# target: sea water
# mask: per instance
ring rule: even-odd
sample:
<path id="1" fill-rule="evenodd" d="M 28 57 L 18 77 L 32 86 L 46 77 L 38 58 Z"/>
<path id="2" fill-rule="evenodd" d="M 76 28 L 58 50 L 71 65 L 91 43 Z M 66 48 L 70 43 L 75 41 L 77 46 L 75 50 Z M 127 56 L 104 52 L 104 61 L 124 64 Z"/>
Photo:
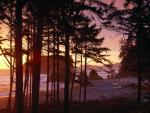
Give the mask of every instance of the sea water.
<path id="1" fill-rule="evenodd" d="M 0 70 L 0 97 L 8 96 L 9 95 L 10 87 L 10 74 L 9 70 Z M 40 91 L 46 91 L 47 77 L 47 75 L 45 74 L 41 74 L 40 77 Z M 64 88 L 64 84 L 62 83 L 60 83 L 59 86 L 60 88 Z M 101 77 L 104 79 L 108 78 L 107 77 L 106 75 L 102 75 L 101 73 Z M 13 86 L 13 95 L 15 92 L 14 93 L 15 90 L 15 83 Z M 50 81 L 49 84 L 49 90 L 52 90 L 50 89 L 52 84 Z"/>
<path id="2" fill-rule="evenodd" d="M 4 96 L 8 96 L 9 88 L 10 79 L 9 74 L 9 70 L 0 70 L 0 97 Z"/>
<path id="3" fill-rule="evenodd" d="M 10 87 L 10 75 L 9 70 L 0 70 L 0 97 L 7 97 L 9 95 Z M 41 74 L 40 77 L 40 91 L 46 91 L 47 76 L 46 74 Z M 64 86 L 63 82 L 62 84 L 61 82 L 59 85 L 60 88 L 63 88 Z M 52 84 L 51 83 L 50 81 L 49 84 L 49 90 L 52 90 L 50 89 Z M 13 95 L 15 92 L 14 93 L 15 88 L 15 83 L 13 86 Z"/>

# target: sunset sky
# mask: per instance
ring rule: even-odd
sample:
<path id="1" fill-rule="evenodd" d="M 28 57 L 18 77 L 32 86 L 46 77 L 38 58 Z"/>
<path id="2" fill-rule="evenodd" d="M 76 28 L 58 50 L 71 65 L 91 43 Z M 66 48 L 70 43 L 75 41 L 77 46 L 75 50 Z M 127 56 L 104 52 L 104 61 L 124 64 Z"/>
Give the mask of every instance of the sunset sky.
<path id="1" fill-rule="evenodd" d="M 114 63 L 120 62 L 120 59 L 118 57 L 120 50 L 120 46 L 119 42 L 122 36 L 121 34 L 115 32 L 104 30 L 103 30 L 98 37 L 104 37 L 105 39 L 103 45 L 103 47 L 107 47 L 112 50 L 107 53 L 110 55 L 109 59 Z M 6 64 L 6 62 L 7 62 L 3 56 L 0 56 L 0 69 L 3 69 L 8 68 Z M 0 25 L 1 29 L 0 30 L 0 36 L 1 36 L 5 37 L 8 31 L 6 26 L 2 25 Z M 116 0 L 117 2 L 116 1 L 116 6 L 120 8 L 122 7 L 123 0 Z M 111 0 L 105 0 L 105 2 L 109 3 Z M 90 64 L 94 65 L 98 65 L 100 64 L 92 63 Z"/>
<path id="2" fill-rule="evenodd" d="M 6 37 L 6 36 L 8 33 L 8 29 L 6 25 L 2 24 L 0 24 L 0 36 L 5 37 Z M 6 62 L 7 62 L 3 56 L 1 54 L 0 58 L 0 69 L 4 69 L 9 67 L 6 66 Z M 3 44 L 2 46 L 7 46 L 7 44 Z M 0 52 L 1 53 L 1 50 Z"/>
<path id="3" fill-rule="evenodd" d="M 122 36 L 121 34 L 110 31 L 103 30 L 99 35 L 98 37 L 103 37 L 105 38 L 104 42 L 102 46 L 105 47 L 107 47 L 112 50 L 107 53 L 109 56 L 110 54 L 109 59 L 114 63 L 120 62 L 120 59 L 118 57 L 120 50 L 120 45 L 119 43 Z M 0 56 L 0 69 L 3 69 L 8 68 L 6 64 L 7 62 L 3 56 Z M 6 32 L 7 29 L 3 27 L 0 31 L 0 36 L 5 36 Z M 89 65 L 101 65 L 99 64 L 98 64 L 93 62 Z M 7 44 L 4 45 L 7 46 Z"/>

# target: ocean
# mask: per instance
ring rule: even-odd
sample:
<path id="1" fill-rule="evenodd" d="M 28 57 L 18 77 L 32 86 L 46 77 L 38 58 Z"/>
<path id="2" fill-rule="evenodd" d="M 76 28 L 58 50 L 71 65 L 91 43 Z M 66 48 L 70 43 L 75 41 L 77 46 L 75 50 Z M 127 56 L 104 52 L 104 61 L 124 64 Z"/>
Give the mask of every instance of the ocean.
<path id="1" fill-rule="evenodd" d="M 137 84 L 137 79 L 132 77 L 129 78 L 116 79 L 112 79 L 100 80 L 92 81 L 93 86 L 87 88 L 87 99 L 90 100 L 101 100 L 110 98 L 115 97 L 130 97 L 134 98 L 136 96 L 132 96 L 137 94 L 137 90 L 129 87 L 126 87 L 132 84 Z M 0 69 L 0 98 L 5 97 L 7 97 L 9 93 L 9 75 L 9 71 L 1 71 Z M 40 87 L 40 91 L 46 91 L 46 74 L 41 74 Z M 77 90 L 73 93 L 75 101 L 76 100 L 78 100 L 78 90 Z M 64 86 L 64 84 L 62 82 L 60 85 L 60 88 L 63 88 Z M 50 88 L 51 86 L 51 82 L 50 82 L 49 86 Z M 103 75 L 103 79 L 105 77 L 107 77 Z M 63 97 L 63 94 L 60 95 Z"/>
<path id="2" fill-rule="evenodd" d="M 0 70 L 0 97 L 7 97 L 9 95 L 10 81 L 9 70 Z M 47 75 L 45 74 L 41 74 L 40 79 L 40 91 L 46 91 L 46 85 Z M 63 88 L 65 86 L 63 85 L 65 84 L 61 83 L 59 84 L 60 88 Z M 49 84 L 49 88 L 51 88 L 51 81 Z M 14 92 L 13 93 L 14 95 Z"/>
<path id="3" fill-rule="evenodd" d="M 9 80 L 10 82 L 9 75 L 9 70 L 0 70 L 0 97 L 7 96 L 8 96 L 9 90 Z"/>
<path id="4" fill-rule="evenodd" d="M 10 80 L 10 75 L 9 70 L 1 70 L 0 68 L 0 97 L 7 97 L 9 94 Z M 45 74 L 41 74 L 40 79 L 40 91 L 46 91 L 46 89 L 47 75 Z M 98 74 L 100 73 L 97 74 L 101 75 L 102 78 L 105 79 L 107 78 L 107 75 L 102 73 Z M 60 88 L 64 88 L 64 84 L 62 83 L 59 84 Z M 91 70 L 87 70 L 87 74 L 89 75 L 90 71 Z M 51 82 L 49 82 L 49 88 L 52 88 L 51 87 Z M 50 90 L 52 89 L 50 89 L 48 89 Z"/>

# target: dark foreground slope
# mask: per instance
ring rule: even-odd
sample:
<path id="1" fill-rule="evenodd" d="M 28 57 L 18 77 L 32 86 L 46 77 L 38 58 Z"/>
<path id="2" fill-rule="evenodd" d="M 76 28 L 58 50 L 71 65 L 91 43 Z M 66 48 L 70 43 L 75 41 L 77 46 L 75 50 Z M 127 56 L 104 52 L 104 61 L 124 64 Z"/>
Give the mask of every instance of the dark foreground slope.
<path id="1" fill-rule="evenodd" d="M 108 100 L 102 101 L 90 101 L 81 103 L 77 102 L 73 102 L 70 109 L 70 113 L 150 113 L 150 104 L 148 103 L 143 103 L 139 104 L 132 100 L 131 100 L 124 98 L 113 98 Z M 49 105 L 49 108 L 47 112 L 46 105 L 42 104 L 40 107 L 40 113 L 63 113 L 63 104 L 61 101 L 60 106 L 58 110 L 58 106 L 54 105 Z M 0 113 L 14 113 L 12 112 L 5 112 L 8 110 L 4 109 L 0 111 Z M 26 113 L 30 113 L 30 110 L 27 110 Z"/>

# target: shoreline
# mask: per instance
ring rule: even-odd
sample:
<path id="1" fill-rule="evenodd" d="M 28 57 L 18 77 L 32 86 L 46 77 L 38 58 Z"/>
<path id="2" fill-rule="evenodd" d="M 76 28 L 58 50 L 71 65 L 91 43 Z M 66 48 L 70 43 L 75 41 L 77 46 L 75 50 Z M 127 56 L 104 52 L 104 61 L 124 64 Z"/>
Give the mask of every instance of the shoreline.
<path id="1" fill-rule="evenodd" d="M 132 82 L 130 83 L 125 80 L 126 81 L 121 81 L 118 79 L 115 79 L 111 80 L 105 80 L 91 81 L 92 85 L 92 86 L 87 87 L 87 99 L 88 101 L 95 100 L 101 100 L 99 101 L 107 100 L 111 98 L 115 98 L 122 97 L 129 98 L 133 99 L 134 96 L 135 98 L 136 92 L 137 94 L 136 89 L 129 87 L 124 87 L 128 84 L 132 84 Z M 79 97 L 79 86 L 80 85 L 76 84 L 74 85 L 73 98 L 74 101 L 78 101 Z M 4 96 L 0 97 L 0 109 L 5 109 L 7 105 L 8 96 Z M 40 91 L 40 103 L 43 103 L 45 101 L 45 97 L 46 93 L 45 91 Z M 60 100 L 63 100 L 64 94 L 63 88 L 60 88 Z M 82 98 L 83 96 L 83 94 L 81 96 Z M 82 89 L 82 93 L 84 92 L 83 91 Z M 12 98 L 14 98 L 13 96 Z"/>

